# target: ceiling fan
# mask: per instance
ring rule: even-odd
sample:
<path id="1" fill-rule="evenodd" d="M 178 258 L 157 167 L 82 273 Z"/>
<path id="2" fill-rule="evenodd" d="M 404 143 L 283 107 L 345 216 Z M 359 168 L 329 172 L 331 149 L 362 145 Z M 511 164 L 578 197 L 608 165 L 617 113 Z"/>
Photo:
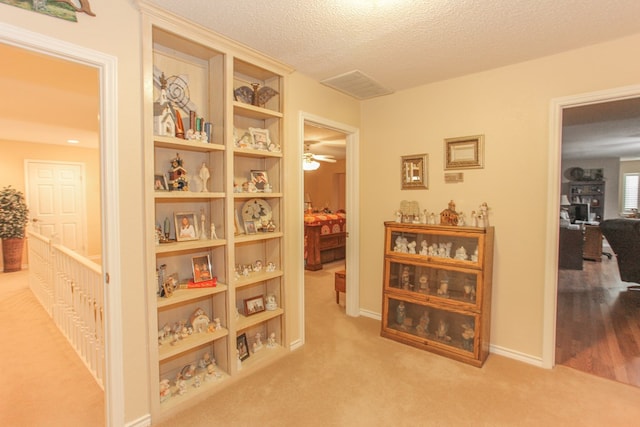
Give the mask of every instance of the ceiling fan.
<path id="1" fill-rule="evenodd" d="M 336 163 L 336 159 L 331 155 L 327 155 L 315 154 L 311 152 L 309 148 L 310 146 L 309 144 L 305 144 L 305 151 L 303 155 L 303 168 L 306 170 L 315 170 L 319 168 L 321 162 Z"/>

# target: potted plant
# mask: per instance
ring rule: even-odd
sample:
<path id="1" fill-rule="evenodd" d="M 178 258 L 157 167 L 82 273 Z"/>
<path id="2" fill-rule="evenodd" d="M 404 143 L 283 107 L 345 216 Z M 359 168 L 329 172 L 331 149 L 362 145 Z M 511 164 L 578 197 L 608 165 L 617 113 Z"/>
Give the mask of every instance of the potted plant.
<path id="1" fill-rule="evenodd" d="M 25 232 L 25 228 L 28 221 L 28 213 L 29 213 L 23 193 L 9 186 L 0 189 L 0 238 L 2 240 L 3 263 L 5 272 L 17 271 L 21 269 Z"/>

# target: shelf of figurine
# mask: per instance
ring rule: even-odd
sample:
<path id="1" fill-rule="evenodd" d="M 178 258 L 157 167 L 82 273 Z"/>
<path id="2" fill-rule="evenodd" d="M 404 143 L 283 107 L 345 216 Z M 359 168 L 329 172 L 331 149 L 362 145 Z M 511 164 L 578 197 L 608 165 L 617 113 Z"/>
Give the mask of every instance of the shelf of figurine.
<path id="1" fill-rule="evenodd" d="M 249 338 L 246 333 L 240 334 L 238 338 L 237 359 L 237 363 L 238 371 L 242 371 L 243 367 L 254 366 L 269 358 L 277 355 L 284 354 L 284 348 L 277 342 L 277 336 L 275 332 L 270 332 L 265 340 L 265 333 L 258 331 Z"/>
<path id="2" fill-rule="evenodd" d="M 193 390 L 203 391 L 229 376 L 217 366 L 216 360 L 212 357 L 210 352 L 206 351 L 200 359 L 186 365 L 173 376 L 173 381 L 165 376 L 160 382 L 159 393 L 160 403 L 167 404 L 170 402 L 174 404 L 179 403 L 180 400 L 185 400 Z"/>
<path id="3" fill-rule="evenodd" d="M 253 263 L 245 264 L 237 264 L 234 271 L 234 282 L 236 282 L 236 287 L 243 286 L 281 276 L 283 271 L 277 269 L 276 264 L 272 261 L 264 262 L 261 260 L 257 260 Z"/>
<path id="4" fill-rule="evenodd" d="M 460 351 L 474 353 L 476 333 L 476 322 L 474 316 L 444 310 L 432 307 L 388 298 L 389 312 L 388 321 L 386 327 L 406 335 L 412 336 L 421 340 L 426 339 L 431 341 L 431 345 L 440 345 Z"/>
<path id="5" fill-rule="evenodd" d="M 434 296 L 445 299 L 449 299 L 462 302 L 476 304 L 476 292 L 478 280 L 477 271 L 475 270 L 467 272 L 453 270 L 449 271 L 438 268 L 400 264 L 391 261 L 390 269 L 398 272 L 394 274 L 391 274 L 387 281 L 388 287 L 400 290 L 407 291 L 407 295 L 413 295 L 417 298 L 421 298 L 421 296 Z"/>
<path id="6" fill-rule="evenodd" d="M 271 140 L 270 132 L 269 129 L 255 128 L 251 127 L 245 130 L 243 129 L 234 128 L 234 140 L 235 152 L 239 154 L 265 156 L 264 155 L 278 157 L 282 156 L 281 150 L 281 146 L 275 142 Z"/>
<path id="7" fill-rule="evenodd" d="M 182 319 L 171 322 L 167 322 L 158 330 L 158 345 L 160 349 L 160 360 L 164 360 L 202 345 L 202 344 L 214 341 L 228 335 L 228 330 L 222 326 L 220 317 L 216 317 L 211 321 L 205 311 L 200 308 L 196 308 L 191 315 L 189 319 Z"/>
<path id="8" fill-rule="evenodd" d="M 438 225 L 476 227 L 484 228 L 489 227 L 489 208 L 486 202 L 481 203 L 477 210 L 472 210 L 468 220 L 464 212 L 456 210 L 455 202 L 451 199 L 447 208 L 443 210 L 438 214 L 434 212 L 430 212 L 426 209 L 420 210 L 418 206 L 418 202 L 403 201 L 399 209 L 395 211 L 395 221 L 399 223 L 410 223 L 415 224 Z"/>

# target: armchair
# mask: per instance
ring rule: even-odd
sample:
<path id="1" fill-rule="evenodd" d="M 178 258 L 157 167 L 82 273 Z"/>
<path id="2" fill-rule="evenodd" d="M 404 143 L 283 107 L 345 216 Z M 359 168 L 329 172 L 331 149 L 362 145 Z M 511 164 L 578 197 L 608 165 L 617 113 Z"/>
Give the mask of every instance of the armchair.
<path id="1" fill-rule="evenodd" d="M 600 222 L 600 227 L 604 236 L 607 240 L 616 256 L 621 280 L 627 282 L 640 283 L 640 219 L 624 218 L 618 218 L 614 219 L 610 219 Z M 640 285 L 632 285 L 627 288 L 631 290 L 640 290 Z"/>

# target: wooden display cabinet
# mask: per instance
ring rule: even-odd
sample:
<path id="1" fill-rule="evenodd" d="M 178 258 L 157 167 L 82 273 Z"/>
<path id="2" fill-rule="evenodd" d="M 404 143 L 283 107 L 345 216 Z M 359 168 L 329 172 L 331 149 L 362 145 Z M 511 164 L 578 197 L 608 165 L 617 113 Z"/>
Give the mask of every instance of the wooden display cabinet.
<path id="1" fill-rule="evenodd" d="M 489 353 L 490 315 L 493 254 L 493 227 L 484 228 L 410 224 L 385 222 L 385 257 L 381 335 L 394 340 L 477 366 L 482 366 Z"/>

